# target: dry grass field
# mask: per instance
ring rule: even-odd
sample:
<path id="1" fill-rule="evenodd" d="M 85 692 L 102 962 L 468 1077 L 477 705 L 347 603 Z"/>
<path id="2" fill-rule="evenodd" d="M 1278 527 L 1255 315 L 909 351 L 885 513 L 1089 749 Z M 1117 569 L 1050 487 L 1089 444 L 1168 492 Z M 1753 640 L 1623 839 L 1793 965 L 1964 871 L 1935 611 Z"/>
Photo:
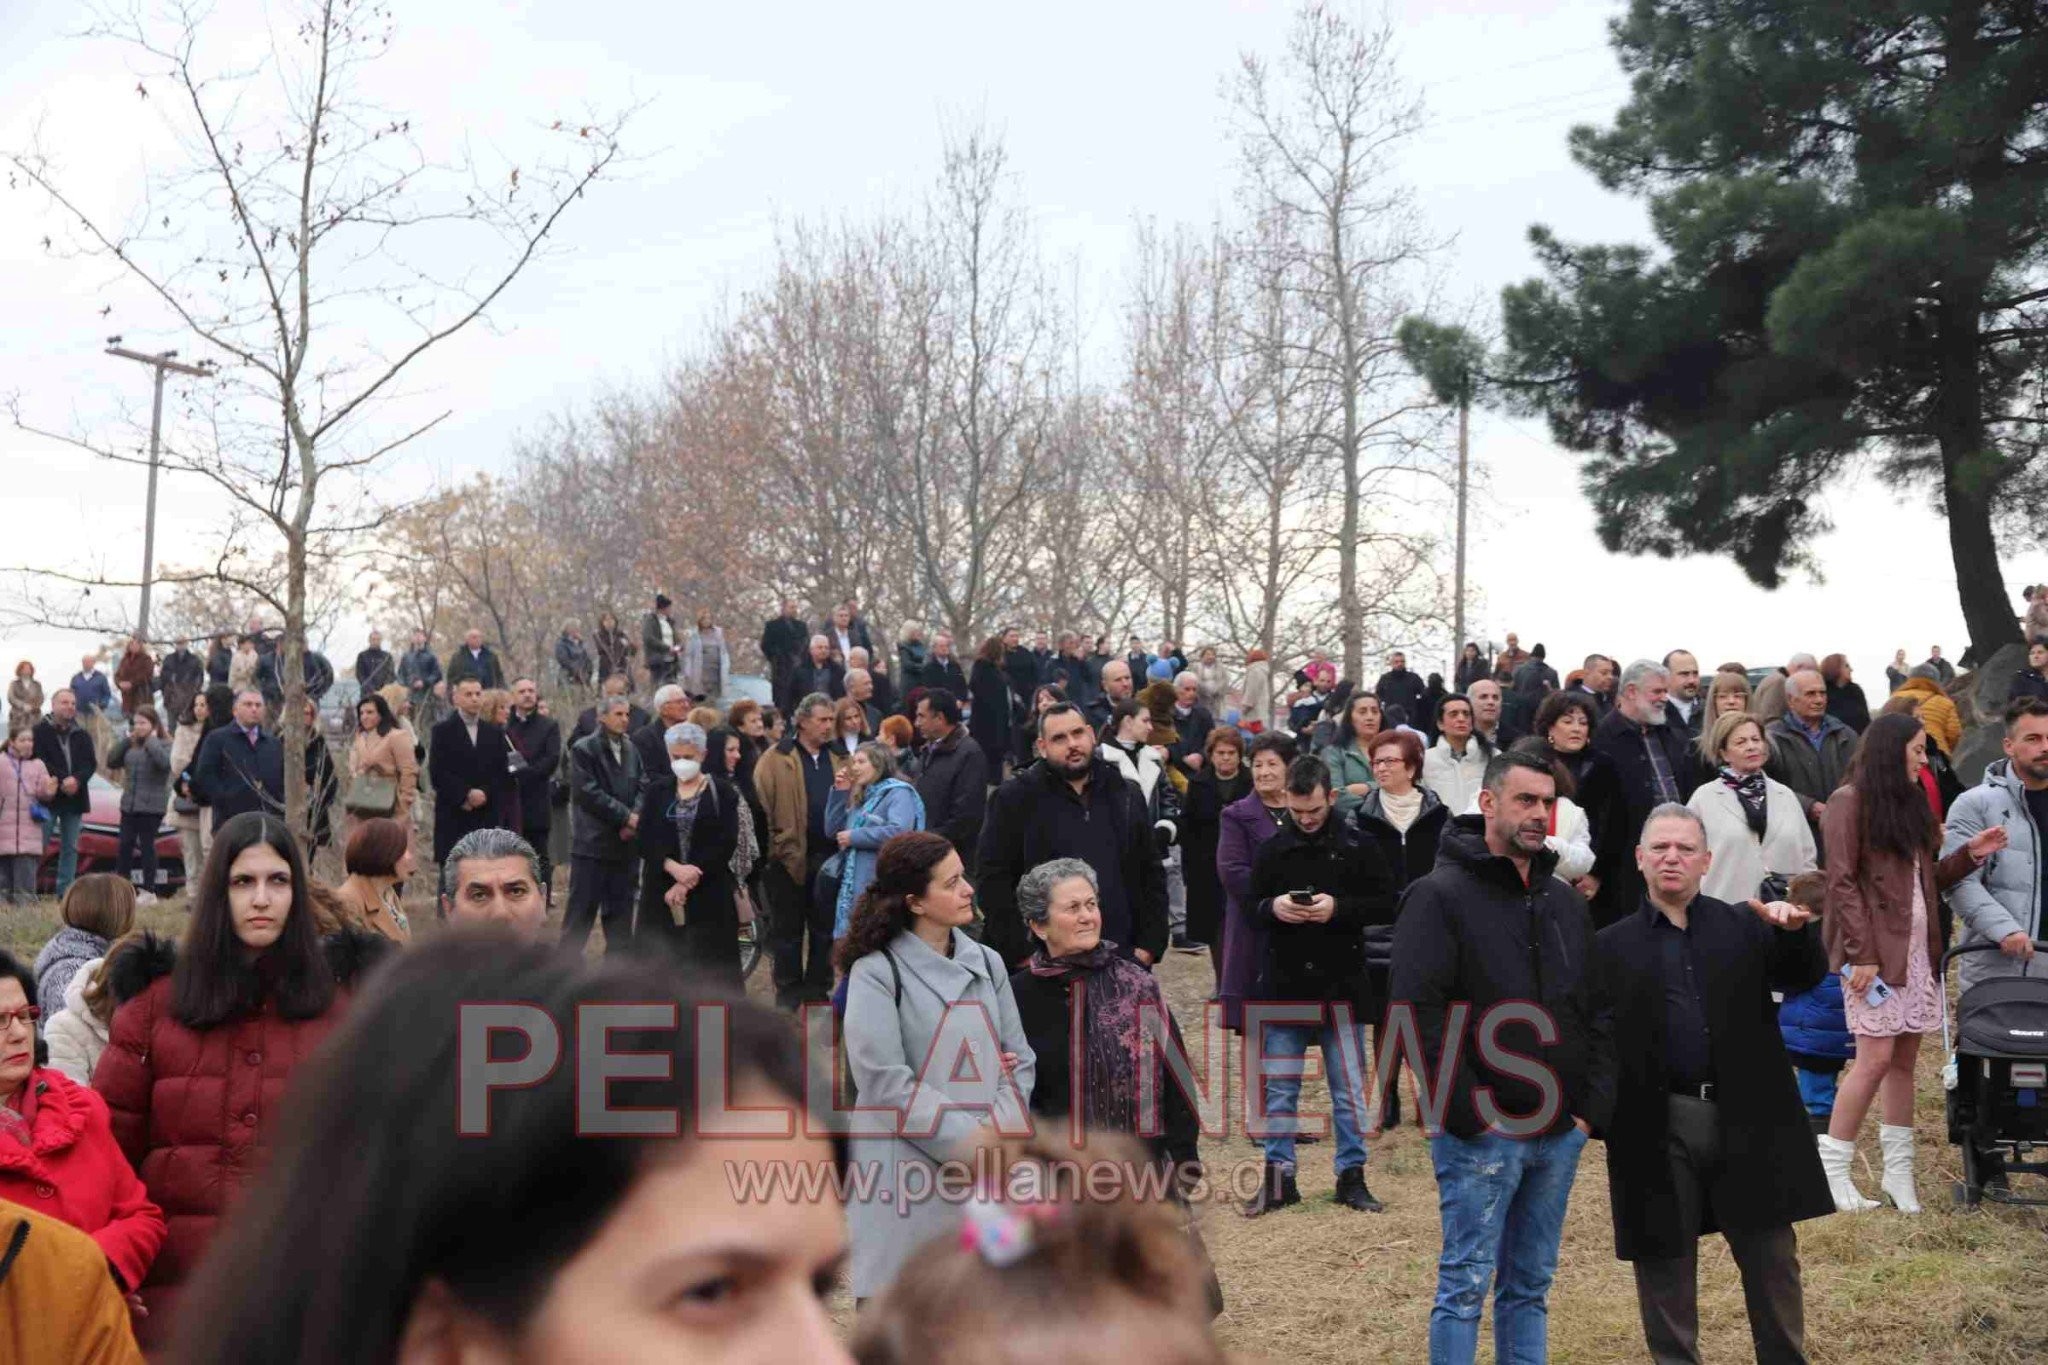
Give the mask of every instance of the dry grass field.
<path id="1" fill-rule="evenodd" d="M 2048 1357 L 2048 1213 L 1988 1207 L 1966 1214 L 1953 1209 L 1948 1193 L 1960 1167 L 1941 1130 L 1937 1047 L 1921 1058 L 1920 1187 L 1927 1214 L 1909 1219 L 1888 1210 L 1801 1225 L 1809 1352 L 1816 1365 L 2032 1365 Z M 1300 1149 L 1301 1206 L 1247 1221 L 1227 1195 L 1205 1207 L 1201 1225 L 1227 1294 L 1219 1331 L 1240 1360 L 1339 1364 L 1422 1360 L 1439 1243 L 1434 1182 L 1426 1140 L 1411 1124 L 1376 1141 L 1368 1170 L 1372 1190 L 1389 1205 L 1384 1215 L 1355 1214 L 1331 1204 L 1330 1143 Z M 1551 1357 L 1562 1365 L 1636 1361 L 1644 1357 L 1629 1268 L 1613 1259 L 1603 1148 L 1589 1145 L 1572 1201 L 1551 1308 Z M 1706 1361 L 1751 1360 L 1739 1282 L 1722 1241 L 1712 1237 L 1701 1248 L 1701 1347 Z M 1211 979 L 1206 957 L 1174 954 L 1162 969 L 1170 1000 L 1185 1024 L 1196 1022 Z M 0 909 L 0 946 L 29 958 L 57 925 L 54 902 Z M 1258 1151 L 1233 1123 L 1233 1137 L 1205 1143 L 1203 1156 L 1213 1171 L 1258 1160 Z M 175 934 L 183 912 L 172 904 L 141 911 L 145 926 Z M 1860 1183 L 1868 1194 L 1876 1191 L 1874 1120 L 1866 1131 Z M 1309 1083 L 1303 1104 L 1328 1112 L 1319 1083 Z M 1242 1091 L 1234 1057 L 1230 1082 L 1234 1108 Z M 1491 1360 L 1490 1329 L 1482 1336 L 1481 1360 Z M 432 911 L 423 900 L 416 925 L 430 923 Z M 765 966 L 750 983 L 758 990 L 768 985 Z"/>

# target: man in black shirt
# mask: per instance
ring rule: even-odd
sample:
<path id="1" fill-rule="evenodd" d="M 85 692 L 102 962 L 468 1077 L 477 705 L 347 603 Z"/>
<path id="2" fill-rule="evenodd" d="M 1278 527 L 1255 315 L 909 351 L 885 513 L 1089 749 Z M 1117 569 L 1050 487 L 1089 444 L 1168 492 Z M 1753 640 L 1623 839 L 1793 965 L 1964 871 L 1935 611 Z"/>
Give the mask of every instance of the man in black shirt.
<path id="1" fill-rule="evenodd" d="M 1657 1361 L 1697 1360 L 1697 1240 L 1705 1232 L 1722 1231 L 1741 1274 L 1758 1362 L 1803 1362 L 1803 1298 L 1793 1222 L 1832 1213 L 1834 1206 L 1775 1021 L 1769 993 L 1806 991 L 1828 970 L 1811 911 L 1783 902 L 1731 906 L 1698 893 L 1710 859 L 1704 827 L 1687 807 L 1668 802 L 1650 811 L 1635 854 L 1645 890 L 1638 909 L 1599 934 L 1593 950 L 1593 1008 L 1611 1019 L 1617 1079 L 1611 1116 L 1603 1116 L 1617 1256 L 1634 1263 L 1640 1313 L 1650 1354 Z"/>

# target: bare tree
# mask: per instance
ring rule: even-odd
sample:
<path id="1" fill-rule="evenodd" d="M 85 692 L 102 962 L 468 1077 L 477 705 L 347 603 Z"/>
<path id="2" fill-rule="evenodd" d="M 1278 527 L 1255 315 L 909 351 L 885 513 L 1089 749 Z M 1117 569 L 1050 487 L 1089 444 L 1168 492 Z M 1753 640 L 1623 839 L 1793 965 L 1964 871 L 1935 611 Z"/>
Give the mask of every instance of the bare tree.
<path id="1" fill-rule="evenodd" d="M 1276 216 L 1291 266 L 1286 276 L 1322 324 L 1299 339 L 1307 363 L 1336 396 L 1328 439 L 1342 501 L 1335 545 L 1344 669 L 1353 678 L 1363 673 L 1370 585 L 1360 583 L 1361 549 L 1371 543 L 1366 517 L 1373 502 L 1394 498 L 1393 486 L 1433 462 L 1429 443 L 1416 437 L 1411 420 L 1425 401 L 1401 363 L 1396 333 L 1421 269 L 1436 246 L 1426 239 L 1408 189 L 1394 175 L 1393 159 L 1419 126 L 1421 110 L 1396 73 L 1390 20 L 1360 27 L 1326 0 L 1314 0 L 1298 14 L 1278 73 L 1256 54 L 1243 55 L 1232 93 L 1257 212 Z"/>
<path id="2" fill-rule="evenodd" d="M 135 90 L 165 121 L 181 147 L 180 165 L 151 179 L 126 222 L 102 220 L 40 146 L 5 154 L 12 171 L 46 197 L 67 250 L 108 262 L 144 290 L 180 334 L 197 337 L 223 361 L 221 380 L 190 400 L 196 428 L 164 453 L 166 473 L 204 480 L 233 508 L 216 576 L 274 602 L 280 614 L 288 813 L 305 828 L 303 685 L 309 575 L 320 561 L 334 562 L 381 521 L 367 477 L 386 456 L 440 423 L 446 412 L 381 425 L 372 418 L 425 355 L 484 316 L 552 239 L 565 213 L 616 161 L 624 115 L 554 121 L 544 157 L 494 170 L 430 157 L 405 113 L 375 107 L 359 93 L 363 75 L 393 44 L 392 9 L 380 0 L 301 0 L 254 65 L 221 65 L 212 54 L 229 41 L 201 6 L 171 0 L 159 8 L 108 11 L 91 32 L 125 45 L 140 75 Z M 231 550 L 255 534 L 284 557 L 281 591 L 235 575 Z M 41 430 L 117 461 L 138 458 L 84 435 Z"/>

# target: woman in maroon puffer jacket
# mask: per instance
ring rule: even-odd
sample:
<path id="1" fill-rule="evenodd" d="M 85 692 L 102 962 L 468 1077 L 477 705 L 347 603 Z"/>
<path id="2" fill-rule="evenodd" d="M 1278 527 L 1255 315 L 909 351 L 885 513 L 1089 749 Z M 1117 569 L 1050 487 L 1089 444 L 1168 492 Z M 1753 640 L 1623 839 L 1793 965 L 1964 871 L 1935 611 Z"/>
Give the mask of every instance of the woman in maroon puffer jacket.
<path id="1" fill-rule="evenodd" d="M 108 1104 L 116 1139 L 168 1221 L 168 1235 L 140 1290 L 149 1315 L 137 1325 L 144 1348 L 169 1341 L 178 1287 L 192 1274 L 229 1202 L 258 1167 L 291 1075 L 338 1020 L 350 984 L 380 949 L 379 935 L 344 935 L 321 942 L 308 901 L 309 882 L 297 846 L 283 822 L 253 811 L 234 818 L 218 830 L 193 899 L 190 921 L 179 952 L 158 941 L 123 964 L 136 978 L 112 981 L 120 1006 L 93 1083 Z"/>

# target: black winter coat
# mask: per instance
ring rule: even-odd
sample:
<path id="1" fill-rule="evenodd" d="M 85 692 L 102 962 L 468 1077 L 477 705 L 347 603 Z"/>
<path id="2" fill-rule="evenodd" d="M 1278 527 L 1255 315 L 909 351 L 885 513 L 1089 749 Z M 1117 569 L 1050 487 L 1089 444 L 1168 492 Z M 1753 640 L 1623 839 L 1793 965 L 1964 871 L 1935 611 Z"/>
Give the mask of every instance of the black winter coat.
<path id="1" fill-rule="evenodd" d="M 283 816 L 285 783 L 284 753 L 281 741 L 268 731 L 261 731 L 254 747 L 240 726 L 232 723 L 214 729 L 202 742 L 192 765 L 193 785 L 201 800 L 210 807 L 213 831 L 217 832 L 228 820 L 241 813 L 256 811 Z"/>
<path id="2" fill-rule="evenodd" d="M 60 731 L 52 719 L 46 716 L 34 726 L 34 758 L 42 762 L 49 777 L 60 784 L 67 777 L 77 777 L 77 790 L 69 794 L 58 792 L 43 804 L 55 814 L 87 812 L 90 805 L 89 783 L 98 766 L 91 734 L 75 719 L 69 729 Z"/>
<path id="3" fill-rule="evenodd" d="M 1430 789 L 1422 788 L 1424 805 L 1405 833 L 1385 819 L 1380 789 L 1374 788 L 1351 816 L 1360 834 L 1378 844 L 1394 879 L 1397 894 L 1430 872 L 1436 864 L 1441 837 L 1452 812 Z M 1367 961 L 1378 992 L 1384 998 L 1393 949 L 1394 927 L 1390 924 L 1369 926 L 1366 931 Z"/>
<path id="4" fill-rule="evenodd" d="M 1251 913 L 1264 929 L 1267 940 L 1266 992 L 1272 999 L 1286 1001 L 1347 1001 L 1359 1010 L 1357 1022 L 1378 1024 L 1383 1004 L 1372 989 L 1366 965 L 1365 926 L 1394 923 L 1397 885 L 1378 844 L 1337 819 L 1333 811 L 1316 835 L 1304 834 L 1290 822 L 1260 848 L 1253 863 Z M 1274 915 L 1276 900 L 1296 891 L 1331 894 L 1336 908 L 1329 922 L 1289 924 Z"/>
<path id="5" fill-rule="evenodd" d="M 451 655 L 446 666 L 445 679 L 451 692 L 460 681 L 474 677 L 485 690 L 502 688 L 505 684 L 503 669 L 498 658 L 488 645 L 483 646 L 474 656 L 465 645 L 456 649 Z"/>
<path id="6" fill-rule="evenodd" d="M 738 923 L 731 862 L 738 840 L 743 798 L 727 779 L 713 775 L 700 796 L 686 857 L 671 812 L 676 793 L 674 779 L 665 765 L 661 781 L 648 785 L 641 800 L 637 845 L 642 860 L 639 911 L 635 936 L 667 945 L 684 965 L 713 972 L 737 965 Z M 664 898 L 673 881 L 662 864 L 669 858 L 698 867 L 703 877 L 684 902 L 684 924 L 678 925 Z"/>
<path id="7" fill-rule="evenodd" d="M 945 739 L 925 747 L 922 768 L 914 784 L 925 809 L 925 829 L 944 835 L 971 866 L 984 820 L 988 794 L 988 769 L 984 753 L 964 729 L 957 728 Z"/>
<path id="8" fill-rule="evenodd" d="M 1423 701 L 1426 691 L 1424 680 L 1410 669 L 1383 672 L 1374 685 L 1374 692 L 1384 708 L 1391 705 L 1401 705 L 1409 723 L 1419 729 L 1434 727 L 1434 715 L 1423 715 Z"/>
<path id="9" fill-rule="evenodd" d="M 971 736 L 984 753 L 991 778 L 999 776 L 1012 744 L 1015 709 L 1007 679 L 1001 669 L 992 664 L 977 660 L 972 667 L 970 690 L 972 712 L 968 726 Z"/>
<path id="10" fill-rule="evenodd" d="M 1536 1115 L 1546 1099 L 1544 1089 L 1526 1076 L 1534 1069 L 1562 1086 L 1544 1134 L 1563 1132 L 1580 1115 L 1597 1130 L 1612 1106 L 1614 1063 L 1607 1022 L 1592 1006 L 1589 982 L 1594 925 L 1579 894 L 1552 874 L 1557 856 L 1547 847 L 1532 857 L 1528 884 L 1509 859 L 1492 854 L 1485 841 L 1483 816 L 1453 816 L 1443 838 L 1436 868 L 1406 889 L 1397 921 L 1390 987 L 1391 1007 L 1412 1009 L 1429 1083 L 1437 1084 L 1452 1041 L 1447 1035 L 1449 1007 L 1460 1002 L 1468 1006 L 1443 1120 L 1445 1130 L 1463 1139 L 1478 1136 L 1487 1128 L 1475 1106 L 1475 1090 L 1489 1087 L 1498 1117 L 1526 1120 Z M 1482 1027 L 1495 1005 L 1533 1003 L 1548 1012 L 1556 1041 L 1540 1043 L 1534 1024 L 1508 1019 L 1491 1032 L 1498 1053 L 1521 1059 L 1512 1070 L 1488 1065 L 1481 1052 Z"/>
<path id="11" fill-rule="evenodd" d="M 1043 763 L 1031 765 L 1000 785 L 989 802 L 977 859 L 981 905 L 985 916 L 984 940 L 1014 969 L 1030 957 L 1032 942 L 1017 909 L 1016 884 L 1025 872 L 1055 857 L 1081 857 L 1095 865 L 1104 888 L 1102 938 L 1116 942 L 1126 955 L 1143 948 L 1156 964 L 1166 950 L 1168 935 L 1167 893 L 1163 868 L 1145 798 L 1137 785 L 1098 755 L 1092 762 L 1085 800 Z M 1091 847 L 1105 844 L 1115 850 L 1115 867 L 1106 870 L 1087 855 Z M 1122 884 L 1122 904 L 1107 892 L 1109 882 Z M 1107 835 L 1086 827 L 1107 822 Z"/>
<path id="12" fill-rule="evenodd" d="M 1237 776 L 1223 782 L 1207 764 L 1188 782 L 1179 823 L 1189 936 L 1207 944 L 1220 961 L 1222 946 L 1220 937 L 1224 896 L 1217 860 L 1222 810 L 1251 792 L 1249 768 L 1241 764 Z"/>
<path id="13" fill-rule="evenodd" d="M 537 710 L 523 720 L 515 709 L 508 718 L 506 737 L 512 748 L 522 756 L 525 766 L 513 775 L 512 782 L 517 792 L 522 834 L 544 834 L 551 828 L 550 786 L 560 766 L 563 748 L 559 725 L 553 718 L 541 715 Z"/>
<path id="14" fill-rule="evenodd" d="M 1072 1111 L 1073 1093 L 1072 1057 L 1074 1052 L 1072 978 L 1040 977 L 1023 968 L 1009 978 L 1023 1029 L 1038 1061 L 1030 1098 L 1031 1113 L 1048 1122 L 1041 1132 L 1064 1134 Z M 1185 1094 L 1166 1072 L 1163 1050 L 1154 1052 L 1155 1091 L 1160 1097 L 1160 1132 L 1140 1139 L 1157 1161 L 1183 1166 L 1199 1163 L 1199 1124 Z M 1186 1052 L 1178 1024 L 1169 1010 L 1166 1019 L 1174 1044 Z"/>
<path id="15" fill-rule="evenodd" d="M 572 856 L 607 862 L 627 862 L 636 852 L 633 840 L 622 839 L 619 833 L 644 798 L 640 757 L 630 740 L 622 744 L 623 762 L 614 762 L 606 735 L 597 732 L 577 742 L 570 750 L 572 807 Z"/>
<path id="16" fill-rule="evenodd" d="M 969 695 L 967 678 L 956 655 L 943 661 L 928 659 L 919 673 L 914 676 L 907 671 L 903 674 L 907 688 L 921 686 L 928 690 L 944 689 L 958 701 L 966 701 Z"/>
<path id="17" fill-rule="evenodd" d="M 510 747 L 503 729 L 487 722 L 478 722 L 476 739 L 473 745 L 460 713 L 453 713 L 433 726 L 429 746 L 428 776 L 434 793 L 434 838 L 436 863 L 445 862 L 448 851 L 461 838 L 474 830 L 504 826 L 503 810 L 511 783 L 509 765 Z M 464 810 L 464 800 L 471 789 L 483 792 L 486 801 L 474 810 Z"/>
<path id="18" fill-rule="evenodd" d="M 1616 784 L 1608 814 L 1592 828 L 1596 852 L 1596 873 L 1602 878 L 1594 909 L 1597 924 L 1604 926 L 1635 910 L 1643 897 L 1643 884 L 1632 855 L 1646 818 L 1660 801 L 1644 739 L 1659 746 L 1672 773 L 1678 802 L 1684 803 L 1702 782 L 1694 751 L 1683 733 L 1662 722 L 1646 727 L 1638 727 L 1616 707 L 1605 714 L 1594 730 L 1591 747 L 1611 764 Z"/>
<path id="19" fill-rule="evenodd" d="M 808 694 L 820 693 L 836 700 L 844 695 L 844 667 L 835 659 L 828 659 L 823 665 L 813 664 L 807 655 L 792 672 L 789 690 L 789 706 L 791 710 Z"/>
<path id="20" fill-rule="evenodd" d="M 391 653 L 380 648 L 366 648 L 357 655 L 353 668 L 359 691 L 359 698 L 390 684 L 395 680 L 395 661 Z"/>
<path id="21" fill-rule="evenodd" d="M 1780 1032 L 1772 990 L 1790 995 L 1809 989 L 1828 974 L 1818 923 L 1793 932 L 1774 929 L 1749 911 L 1700 895 L 1688 909 L 1689 932 L 1707 1020 L 1725 1165 L 1709 1186 L 1704 1231 L 1764 1231 L 1832 1213 L 1834 1208 Z M 1644 901 L 1640 909 L 1602 931 L 1595 940 L 1591 989 L 1595 1013 L 1611 1016 L 1616 1061 L 1612 1113 L 1593 1120 L 1608 1147 L 1608 1171 L 1617 1256 L 1622 1260 L 1664 1259 L 1693 1254 L 1692 1240 L 1678 1227 L 1667 1156 L 1668 1111 L 1663 994 L 1656 909 Z"/>
<path id="22" fill-rule="evenodd" d="M 187 702 L 206 686 L 206 668 L 199 656 L 188 649 L 177 649 L 166 655 L 159 668 L 159 683 L 163 695 L 165 729 L 174 728 Z"/>

